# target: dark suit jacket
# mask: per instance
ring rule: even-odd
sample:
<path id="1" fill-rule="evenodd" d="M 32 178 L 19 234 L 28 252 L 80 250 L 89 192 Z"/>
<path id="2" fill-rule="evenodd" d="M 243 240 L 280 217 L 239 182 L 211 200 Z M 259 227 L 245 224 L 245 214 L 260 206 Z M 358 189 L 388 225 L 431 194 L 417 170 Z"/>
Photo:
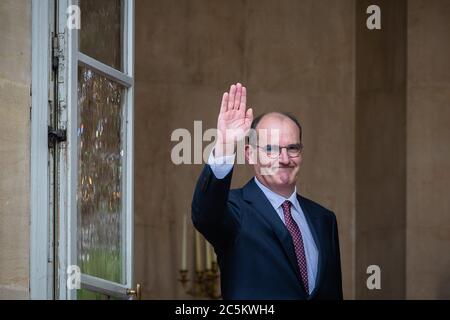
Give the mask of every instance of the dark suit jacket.
<path id="1" fill-rule="evenodd" d="M 341 267 L 337 223 L 334 213 L 316 203 L 301 196 L 297 195 L 301 207 L 305 215 L 319 252 L 318 269 L 315 288 L 311 295 L 307 296 L 302 284 L 296 258 L 292 239 L 289 232 L 264 194 L 252 178 L 243 188 L 230 190 L 232 171 L 223 179 L 216 179 L 210 167 L 205 165 L 196 186 L 192 204 L 192 218 L 194 225 L 212 245 L 217 255 L 221 276 L 222 298 L 227 299 L 342 299 Z"/>

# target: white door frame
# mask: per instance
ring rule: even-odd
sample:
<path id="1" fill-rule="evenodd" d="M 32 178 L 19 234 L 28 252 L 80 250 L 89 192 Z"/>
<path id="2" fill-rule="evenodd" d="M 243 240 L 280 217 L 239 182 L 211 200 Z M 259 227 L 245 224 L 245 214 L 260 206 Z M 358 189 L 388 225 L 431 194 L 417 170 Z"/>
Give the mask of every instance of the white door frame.
<path id="1" fill-rule="evenodd" d="M 58 88 L 66 93 L 65 97 L 53 97 L 61 100 L 59 126 L 67 129 L 67 140 L 59 156 L 59 171 L 67 174 L 58 188 L 62 189 L 59 195 L 59 233 L 55 244 L 58 251 L 58 261 L 53 261 L 53 247 L 52 218 L 49 200 L 49 174 L 48 137 L 49 95 L 52 89 L 49 84 L 52 67 L 52 41 L 54 1 L 58 1 L 58 15 L 62 17 L 67 15 L 66 9 L 71 5 L 78 4 L 78 0 L 32 0 L 32 98 L 31 121 L 31 154 L 30 209 L 31 213 L 30 236 L 30 299 L 52 299 L 55 294 L 58 299 L 76 299 L 76 290 L 67 290 L 67 266 L 77 265 L 77 211 L 76 194 L 77 172 L 77 76 L 79 64 L 84 64 L 122 84 L 127 88 L 124 126 L 126 134 L 124 145 L 126 152 L 126 162 L 124 184 L 124 231 L 126 235 L 124 250 L 126 254 L 126 277 L 123 285 L 86 275 L 81 276 L 82 287 L 109 295 L 115 294 L 127 296 L 129 289 L 134 288 L 133 269 L 133 200 L 134 190 L 133 186 L 134 132 L 134 114 L 133 110 L 134 94 L 134 0 L 124 0 L 126 31 L 124 35 L 124 71 L 120 72 L 78 51 L 78 29 L 68 30 L 65 19 L 59 19 L 58 32 L 62 34 L 60 51 L 65 57 L 59 61 L 63 84 Z M 53 284 L 53 267 L 56 262 L 58 269 L 58 290 L 54 293 Z"/>
<path id="2" fill-rule="evenodd" d="M 31 137 L 30 200 L 30 299 L 51 299 L 53 295 L 53 263 L 51 258 L 52 244 L 49 197 L 48 144 L 49 90 L 49 79 L 51 71 L 51 29 L 53 0 L 32 0 L 32 78 Z"/>
<path id="3" fill-rule="evenodd" d="M 76 201 L 77 165 L 77 125 L 78 103 L 77 87 L 78 65 L 85 65 L 127 87 L 125 110 L 125 126 L 126 138 L 124 142 L 126 153 L 124 188 L 125 192 L 123 230 L 126 235 L 124 250 L 126 254 L 124 267 L 126 271 L 125 284 L 120 284 L 84 274 L 81 275 L 81 287 L 107 295 L 114 293 L 119 297 L 124 298 L 128 296 L 128 291 L 134 287 L 133 270 L 133 231 L 134 227 L 133 210 L 133 197 L 134 191 L 133 166 L 134 152 L 133 148 L 134 122 L 133 104 L 134 100 L 134 0 L 124 0 L 125 7 L 124 16 L 124 26 L 125 26 L 123 47 L 124 71 L 120 72 L 105 64 L 78 51 L 78 34 L 81 30 L 64 28 L 67 32 L 67 50 L 66 55 L 68 63 L 67 69 L 68 73 L 67 80 L 67 113 L 68 121 L 67 134 L 68 144 L 67 157 L 68 161 L 67 170 L 68 174 L 67 185 L 67 211 L 67 224 L 66 228 L 67 234 L 67 265 L 77 265 L 77 205 Z M 78 0 L 59 0 L 67 5 L 60 8 L 66 8 L 71 5 L 78 5 Z M 76 299 L 76 289 L 67 290 L 66 299 Z"/>

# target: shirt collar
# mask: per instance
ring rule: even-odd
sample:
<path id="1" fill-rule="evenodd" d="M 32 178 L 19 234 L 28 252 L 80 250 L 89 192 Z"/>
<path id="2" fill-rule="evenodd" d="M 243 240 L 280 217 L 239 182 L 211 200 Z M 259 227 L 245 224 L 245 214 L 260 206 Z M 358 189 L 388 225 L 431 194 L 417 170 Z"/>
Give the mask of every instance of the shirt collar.
<path id="1" fill-rule="evenodd" d="M 284 201 L 288 200 L 291 202 L 293 207 L 299 212 L 301 212 L 301 211 L 297 196 L 297 187 L 295 187 L 294 192 L 291 194 L 289 198 L 286 198 L 274 192 L 265 186 L 255 177 L 254 178 L 255 182 L 265 195 L 269 201 L 276 210 L 281 206 Z"/>

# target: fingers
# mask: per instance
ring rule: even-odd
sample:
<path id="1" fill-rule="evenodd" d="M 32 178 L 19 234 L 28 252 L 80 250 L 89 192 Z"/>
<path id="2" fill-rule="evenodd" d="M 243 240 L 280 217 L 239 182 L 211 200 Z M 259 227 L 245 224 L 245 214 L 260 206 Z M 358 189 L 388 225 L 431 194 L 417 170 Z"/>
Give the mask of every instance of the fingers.
<path id="1" fill-rule="evenodd" d="M 221 112 L 224 112 L 232 110 L 241 110 L 245 115 L 246 101 L 246 96 L 247 94 L 246 89 L 241 83 L 237 83 L 230 86 L 229 93 L 225 93 L 222 99 Z"/>
<path id="2" fill-rule="evenodd" d="M 238 110 L 239 110 L 241 97 L 242 91 L 242 85 L 239 83 L 237 83 L 236 88 L 236 93 L 234 103 L 233 109 Z"/>
<path id="3" fill-rule="evenodd" d="M 220 112 L 223 113 L 227 111 L 228 101 L 228 92 L 225 92 L 223 95 L 221 105 Z"/>
<path id="4" fill-rule="evenodd" d="M 239 109 L 240 110 L 244 113 L 245 113 L 246 103 L 246 87 L 243 86 L 242 89 L 240 102 Z"/>
<path id="5" fill-rule="evenodd" d="M 236 92 L 236 87 L 233 83 L 233 85 L 231 85 L 228 98 L 228 107 L 227 105 L 228 111 L 233 109 L 235 96 Z"/>

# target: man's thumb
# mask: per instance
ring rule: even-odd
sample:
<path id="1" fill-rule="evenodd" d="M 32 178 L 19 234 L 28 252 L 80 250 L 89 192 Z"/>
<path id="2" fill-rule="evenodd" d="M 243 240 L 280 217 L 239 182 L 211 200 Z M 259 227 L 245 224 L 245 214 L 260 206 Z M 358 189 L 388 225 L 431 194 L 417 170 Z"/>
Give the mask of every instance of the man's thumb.
<path id="1" fill-rule="evenodd" d="M 249 108 L 246 113 L 246 117 L 252 119 L 253 117 L 253 112 L 252 108 Z"/>

